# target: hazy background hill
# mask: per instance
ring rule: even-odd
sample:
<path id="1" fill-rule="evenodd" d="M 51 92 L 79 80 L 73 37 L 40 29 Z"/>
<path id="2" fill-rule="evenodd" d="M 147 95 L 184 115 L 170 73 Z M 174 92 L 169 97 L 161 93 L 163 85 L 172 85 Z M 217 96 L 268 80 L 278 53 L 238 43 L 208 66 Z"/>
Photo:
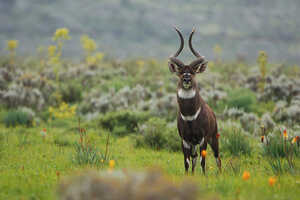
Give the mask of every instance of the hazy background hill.
<path id="1" fill-rule="evenodd" d="M 4 48 L 6 39 L 18 39 L 20 43 L 19 51 L 23 53 L 32 53 L 39 45 L 47 45 L 51 43 L 51 37 L 56 28 L 69 27 L 72 39 L 66 43 L 65 55 L 80 56 L 82 52 L 79 39 L 83 33 L 95 38 L 101 50 L 116 57 L 152 57 L 165 58 L 175 51 L 178 45 L 178 38 L 171 25 L 179 26 L 187 37 L 193 26 L 199 31 L 195 36 L 195 46 L 211 60 L 213 56 L 213 47 L 218 43 L 223 49 L 222 57 L 227 60 L 234 59 L 237 55 L 245 58 L 249 61 L 254 62 L 259 50 L 266 50 L 272 60 L 282 62 L 286 61 L 293 62 L 300 62 L 300 27 L 299 12 L 300 0 L 183 0 L 161 0 L 157 1 L 141 0 L 0 0 L 0 49 Z M 191 55 L 187 50 L 184 55 Z"/>

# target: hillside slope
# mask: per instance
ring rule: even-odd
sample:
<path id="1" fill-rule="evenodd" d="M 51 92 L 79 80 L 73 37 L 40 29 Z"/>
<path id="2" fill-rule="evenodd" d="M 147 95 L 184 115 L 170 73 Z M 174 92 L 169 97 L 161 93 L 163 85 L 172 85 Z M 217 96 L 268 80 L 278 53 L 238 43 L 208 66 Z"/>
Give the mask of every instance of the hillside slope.
<path id="1" fill-rule="evenodd" d="M 165 0 L 156 1 L 138 0 L 87 0 L 83 1 L 65 0 L 61 1 L 55 0 L 46 0 L 42 1 L 36 0 L 26 1 L 22 0 L 0 1 L 0 46 L 2 50 L 6 39 L 20 39 L 20 52 L 32 52 L 40 45 L 46 45 L 51 43 L 51 36 L 55 29 L 61 27 L 69 27 L 72 38 L 67 44 L 65 53 L 69 55 L 80 55 L 81 50 L 79 41 L 80 35 L 87 34 L 96 39 L 103 51 L 120 58 L 128 57 L 151 56 L 164 58 L 171 54 L 178 45 L 178 37 L 171 27 L 175 25 L 181 28 L 187 37 L 193 26 L 197 27 L 198 33 L 195 37 L 195 46 L 201 49 L 202 53 L 212 60 L 213 56 L 213 47 L 218 43 L 223 49 L 223 59 L 234 59 L 238 55 L 244 57 L 253 62 L 259 50 L 266 50 L 269 54 L 271 59 L 282 62 L 286 60 L 293 62 L 299 61 L 300 43 L 300 22 L 297 10 L 300 6 L 300 2 L 296 0 L 288 0 L 284 1 L 276 0 L 228 0 L 224 1 L 212 0 L 208 1 L 204 0 L 169 1 Z M 191 55 L 186 50 L 185 55 Z"/>

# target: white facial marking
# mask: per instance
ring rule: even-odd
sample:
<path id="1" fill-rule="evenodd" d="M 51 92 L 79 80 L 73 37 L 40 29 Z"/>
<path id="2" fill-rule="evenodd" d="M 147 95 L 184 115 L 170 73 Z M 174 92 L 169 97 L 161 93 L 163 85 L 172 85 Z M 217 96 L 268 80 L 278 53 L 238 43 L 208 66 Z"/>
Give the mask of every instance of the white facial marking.
<path id="1" fill-rule="evenodd" d="M 189 144 L 184 140 L 182 140 L 184 148 L 190 149 L 190 144 Z"/>
<path id="2" fill-rule="evenodd" d="M 201 107 L 199 107 L 199 108 L 195 114 L 190 116 L 185 116 L 180 113 L 183 120 L 186 121 L 192 121 L 196 119 L 197 119 L 198 116 L 201 110 Z"/>
<path id="3" fill-rule="evenodd" d="M 189 99 L 194 98 L 196 94 L 196 90 L 195 89 L 185 90 L 181 88 L 178 90 L 178 97 L 182 99 Z"/>

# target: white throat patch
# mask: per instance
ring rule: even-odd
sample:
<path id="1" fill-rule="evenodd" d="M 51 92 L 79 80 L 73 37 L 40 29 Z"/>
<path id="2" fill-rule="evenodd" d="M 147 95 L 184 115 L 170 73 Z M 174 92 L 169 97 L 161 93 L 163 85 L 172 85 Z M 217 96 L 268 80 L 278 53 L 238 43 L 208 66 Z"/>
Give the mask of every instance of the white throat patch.
<path id="1" fill-rule="evenodd" d="M 194 98 L 196 94 L 196 90 L 195 89 L 185 90 L 181 88 L 178 90 L 178 97 L 184 99 L 189 99 Z"/>

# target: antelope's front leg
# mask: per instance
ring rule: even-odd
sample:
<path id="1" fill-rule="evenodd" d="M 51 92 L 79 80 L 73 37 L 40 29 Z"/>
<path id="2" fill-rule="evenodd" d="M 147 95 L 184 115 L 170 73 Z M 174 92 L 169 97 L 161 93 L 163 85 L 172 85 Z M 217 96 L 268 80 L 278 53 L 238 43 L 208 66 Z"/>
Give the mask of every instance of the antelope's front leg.
<path id="1" fill-rule="evenodd" d="M 196 165 L 198 157 L 197 150 L 197 146 L 196 145 L 192 145 L 191 150 L 192 164 L 192 174 L 194 174 L 194 172 Z"/>
<path id="2" fill-rule="evenodd" d="M 185 170 L 185 174 L 188 174 L 189 165 L 190 165 L 191 149 L 191 145 L 189 144 L 184 140 L 182 140 L 182 149 L 184 156 L 184 162 Z"/>

